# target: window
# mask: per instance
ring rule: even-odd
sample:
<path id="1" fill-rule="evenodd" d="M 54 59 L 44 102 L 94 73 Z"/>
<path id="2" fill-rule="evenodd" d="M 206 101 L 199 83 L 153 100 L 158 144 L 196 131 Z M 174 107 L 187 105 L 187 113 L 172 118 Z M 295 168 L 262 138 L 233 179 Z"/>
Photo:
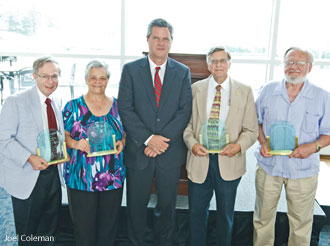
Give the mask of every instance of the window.
<path id="1" fill-rule="evenodd" d="M 147 32 L 147 26 L 151 20 L 160 17 L 169 21 L 173 25 L 174 31 L 172 48 L 170 52 L 179 53 L 205 54 L 211 46 L 222 45 L 229 47 L 230 51 L 241 56 L 267 56 L 270 26 L 272 14 L 272 0 L 258 1 L 260 0 L 244 1 L 240 0 L 226 1 L 213 0 L 209 1 L 170 0 L 165 2 L 157 0 L 154 1 L 144 0 L 137 1 L 133 0 L 126 0 L 126 15 L 127 19 L 126 28 L 126 51 L 128 55 L 141 55 L 141 52 L 147 50 L 146 36 Z M 149 10 L 158 6 L 157 11 L 151 11 Z"/>
<path id="2" fill-rule="evenodd" d="M 5 0 L 0 6 L 1 10 L 0 21 L 0 45 L 2 51 L 16 53 L 26 53 L 79 54 L 103 54 L 120 55 L 120 1 L 95 0 L 92 3 L 88 1 L 74 1 L 60 0 L 52 2 L 39 0 L 26 1 L 14 0 Z"/>
<path id="3" fill-rule="evenodd" d="M 278 56 L 282 56 L 286 49 L 291 46 L 297 46 L 309 49 L 314 53 L 316 59 L 324 60 L 325 59 L 330 60 L 330 32 L 327 31 L 330 20 L 330 15 L 328 14 L 329 2 L 324 0 L 315 0 L 312 5 L 310 1 L 289 0 L 291 1 L 281 1 L 278 41 Z"/>
<path id="4" fill-rule="evenodd" d="M 42 54 L 52 54 L 59 60 L 63 72 L 61 86 L 58 90 L 65 102 L 73 96 L 78 96 L 86 92 L 84 73 L 85 66 L 90 60 L 98 58 L 108 61 L 112 73 L 108 89 L 109 95 L 117 96 L 122 64 L 143 56 L 142 52 L 148 50 L 146 39 L 148 23 L 155 18 L 164 18 L 174 26 L 174 38 L 171 52 L 178 53 L 205 54 L 211 46 L 222 45 L 229 49 L 232 55 L 232 65 L 230 71 L 232 77 L 252 86 L 256 94 L 263 84 L 270 80 L 281 80 L 283 76 L 282 56 L 285 50 L 291 46 L 299 46 L 313 50 L 316 59 L 311 73 L 309 77 L 312 82 L 330 91 L 329 81 L 330 75 L 330 33 L 326 31 L 330 18 L 327 13 L 328 0 L 315 0 L 312 5 L 307 1 L 292 0 L 288 1 L 272 0 L 234 0 L 230 1 L 222 0 L 195 1 L 181 0 L 169 0 L 165 2 L 157 0 L 118 0 L 114 1 L 102 0 L 89 1 L 61 0 L 54 2 L 39 0 L 24 1 L 16 0 L 4 0 L 0 2 L 0 74 L 4 82 L 3 98 L 22 88 L 18 82 L 17 71 L 32 66 L 32 62 Z M 7 56 L 15 58 L 11 61 L 1 58 Z"/>

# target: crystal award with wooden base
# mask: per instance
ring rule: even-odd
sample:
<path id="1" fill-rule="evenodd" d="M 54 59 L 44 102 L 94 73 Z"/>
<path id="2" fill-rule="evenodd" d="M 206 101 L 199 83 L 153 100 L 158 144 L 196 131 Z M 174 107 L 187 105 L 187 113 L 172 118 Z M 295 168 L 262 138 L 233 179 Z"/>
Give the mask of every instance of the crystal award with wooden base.
<path id="1" fill-rule="evenodd" d="M 202 125 L 201 129 L 200 140 L 200 144 L 204 146 L 208 151 L 208 153 L 220 153 L 223 148 L 229 143 L 229 135 L 226 131 L 226 128 L 224 123 L 216 119 L 209 119 Z"/>
<path id="2" fill-rule="evenodd" d="M 268 153 L 272 155 L 284 155 L 282 156 L 290 155 L 294 149 L 298 147 L 298 138 L 296 135 L 296 131 L 294 125 L 289 122 L 284 121 L 281 121 L 273 123 L 269 129 L 269 134 L 267 137 L 267 143 Z"/>
<path id="3" fill-rule="evenodd" d="M 115 134 L 113 129 L 109 123 L 105 122 L 94 122 L 89 126 L 87 130 L 87 134 L 88 138 L 86 139 L 88 142 L 90 146 L 90 151 L 87 155 L 87 157 L 92 157 L 113 154 L 117 153 Z"/>
<path id="4" fill-rule="evenodd" d="M 70 159 L 67 152 L 66 145 L 66 144 L 62 135 L 61 132 L 58 131 L 54 129 L 47 129 L 39 133 L 39 134 L 37 138 L 37 145 L 38 147 L 36 151 L 38 156 L 39 156 L 45 159 L 48 163 L 48 165 L 63 163 L 69 161 Z"/>

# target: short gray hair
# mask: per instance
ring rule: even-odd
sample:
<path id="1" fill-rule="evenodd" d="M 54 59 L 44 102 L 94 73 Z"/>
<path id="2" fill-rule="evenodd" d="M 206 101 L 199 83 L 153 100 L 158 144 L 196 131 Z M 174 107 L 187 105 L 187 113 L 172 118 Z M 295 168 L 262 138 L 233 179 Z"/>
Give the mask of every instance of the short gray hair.
<path id="1" fill-rule="evenodd" d="M 105 63 L 105 62 L 98 60 L 93 60 L 87 64 L 85 71 L 85 79 L 87 82 L 89 74 L 89 73 L 92 68 L 102 68 L 106 70 L 107 76 L 109 80 L 111 74 L 108 64 Z"/>
<path id="2" fill-rule="evenodd" d="M 289 52 L 294 50 L 301 51 L 301 52 L 305 53 L 308 58 L 308 62 L 312 64 L 314 60 L 314 57 L 312 53 L 308 50 L 297 47 L 290 47 L 289 50 L 288 48 L 284 54 L 283 60 L 285 61 Z"/>
<path id="3" fill-rule="evenodd" d="M 43 56 L 34 61 L 33 66 L 33 72 L 34 74 L 38 74 L 40 68 L 44 66 L 45 64 L 49 62 L 54 64 L 56 65 L 58 69 L 59 75 L 61 75 L 61 70 L 59 66 L 59 63 L 51 56 Z"/>
<path id="4" fill-rule="evenodd" d="M 210 56 L 214 53 L 220 51 L 224 51 L 227 55 L 229 61 L 231 60 L 231 56 L 228 50 L 224 49 L 226 48 L 222 46 L 215 46 L 217 47 L 212 47 L 207 54 L 206 59 L 206 60 L 209 65 L 210 60 Z"/>
<path id="5" fill-rule="evenodd" d="M 160 18 L 156 19 L 155 19 L 150 22 L 148 26 L 147 34 L 147 38 L 149 38 L 152 32 L 152 28 L 156 26 L 157 27 L 167 27 L 170 33 L 171 38 L 173 41 L 173 26 L 165 20 Z"/>

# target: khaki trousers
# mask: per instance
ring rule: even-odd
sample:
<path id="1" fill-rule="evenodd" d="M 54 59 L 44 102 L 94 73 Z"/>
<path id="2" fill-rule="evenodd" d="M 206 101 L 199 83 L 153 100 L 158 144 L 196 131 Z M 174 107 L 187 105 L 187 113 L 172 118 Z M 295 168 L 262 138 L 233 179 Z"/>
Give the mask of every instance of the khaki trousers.
<path id="1" fill-rule="evenodd" d="M 318 175 L 308 178 L 303 178 L 295 180 L 268 175 L 259 165 L 256 172 L 256 198 L 255 209 L 253 218 L 254 228 L 254 239 L 253 237 L 254 246 L 274 246 L 275 225 L 276 211 L 283 184 L 285 188 L 288 211 L 287 213 L 289 221 L 290 231 L 288 243 L 288 246 L 310 246 L 314 207 L 314 202 L 318 180 Z"/>

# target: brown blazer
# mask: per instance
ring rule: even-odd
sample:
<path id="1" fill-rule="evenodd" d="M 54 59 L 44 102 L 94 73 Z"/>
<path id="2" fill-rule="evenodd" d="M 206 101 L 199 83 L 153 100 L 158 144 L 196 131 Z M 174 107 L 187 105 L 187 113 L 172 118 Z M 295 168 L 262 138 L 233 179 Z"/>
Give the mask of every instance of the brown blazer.
<path id="1" fill-rule="evenodd" d="M 256 140 L 258 136 L 258 127 L 256 109 L 252 91 L 250 87 L 234 80 L 230 79 L 230 98 L 228 115 L 225 123 L 229 137 L 229 143 L 238 143 L 241 147 L 241 151 L 232 157 L 222 156 L 218 155 L 221 177 L 225 180 L 233 180 L 242 176 L 246 170 L 246 160 L 245 155 L 246 151 Z M 192 150 L 193 145 L 199 142 L 199 137 L 201 129 L 201 125 L 207 120 L 207 111 L 206 109 L 208 92 L 209 78 L 198 81 L 192 85 L 192 93 L 193 97 L 192 110 L 192 116 L 184 132 L 184 140 L 188 148 L 187 161 L 186 167 L 189 179 L 196 183 L 203 183 L 205 180 L 208 172 L 209 162 L 209 157 L 197 157 L 193 155 Z"/>

